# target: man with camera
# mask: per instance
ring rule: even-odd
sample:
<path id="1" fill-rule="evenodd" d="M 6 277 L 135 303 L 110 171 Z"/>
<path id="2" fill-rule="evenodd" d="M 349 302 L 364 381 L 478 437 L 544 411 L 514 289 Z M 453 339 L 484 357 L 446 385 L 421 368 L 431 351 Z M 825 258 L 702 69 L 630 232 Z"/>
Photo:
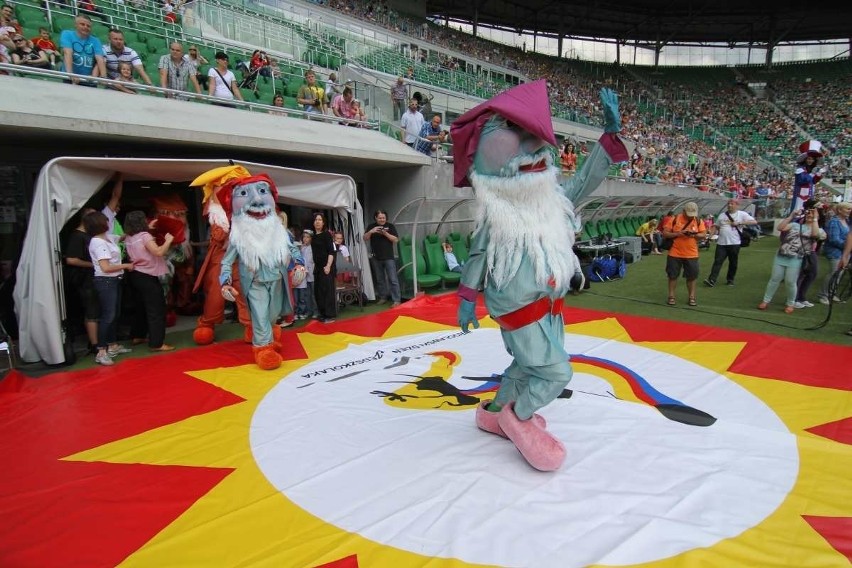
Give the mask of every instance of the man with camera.
<path id="1" fill-rule="evenodd" d="M 374 215 L 375 222 L 368 226 L 363 238 L 370 243 L 376 277 L 376 283 L 378 287 L 378 304 L 384 304 L 390 297 L 394 307 L 399 305 L 401 300 L 400 288 L 397 276 L 397 270 L 394 252 L 394 248 L 399 238 L 396 227 L 387 221 L 387 213 L 383 210 L 377 210 Z"/>
<path id="2" fill-rule="evenodd" d="M 315 72 L 309 69 L 305 74 L 305 82 L 299 89 L 297 96 L 297 102 L 302 105 L 305 112 L 322 114 L 326 114 L 325 95 L 323 88 L 317 85 Z"/>
<path id="3" fill-rule="evenodd" d="M 667 304 L 671 306 L 676 305 L 675 292 L 678 278 L 682 272 L 687 282 L 688 296 L 688 306 L 697 306 L 696 295 L 696 282 L 699 272 L 699 261 L 698 242 L 706 237 L 706 226 L 698 215 L 698 205 L 694 202 L 687 202 L 684 207 L 682 213 L 667 220 L 662 227 L 662 235 L 664 239 L 673 239 L 668 254 L 666 265 L 666 272 L 668 279 L 668 295 Z"/>
<path id="4" fill-rule="evenodd" d="M 738 209 L 740 204 L 738 199 L 730 199 L 724 212 L 720 213 L 711 230 L 718 235 L 713 266 L 710 275 L 704 280 L 704 284 L 710 287 L 714 287 L 724 261 L 728 259 L 728 266 L 726 280 L 728 286 L 733 286 L 738 266 L 738 257 L 746 225 L 757 225 L 758 223 L 751 215 Z"/>
<path id="5" fill-rule="evenodd" d="M 442 129 L 440 114 L 435 114 L 429 122 L 422 125 L 415 147 L 416 150 L 427 155 L 432 155 L 437 149 L 439 144 L 444 143 L 447 139 L 449 134 L 446 130 Z"/>

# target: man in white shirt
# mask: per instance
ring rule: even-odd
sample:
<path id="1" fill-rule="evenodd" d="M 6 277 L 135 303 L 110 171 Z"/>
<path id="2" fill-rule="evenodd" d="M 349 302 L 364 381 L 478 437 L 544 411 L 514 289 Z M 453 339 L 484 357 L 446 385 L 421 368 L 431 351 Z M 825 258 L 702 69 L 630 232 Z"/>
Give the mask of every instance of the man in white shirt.
<path id="1" fill-rule="evenodd" d="M 147 85 L 152 86 L 154 85 L 145 71 L 140 57 L 136 51 L 126 46 L 125 43 L 123 32 L 118 30 L 111 30 L 109 33 L 109 45 L 104 47 L 104 54 L 106 65 L 107 77 L 111 79 L 119 79 L 119 62 L 127 62 L 131 64 L 138 75 Z"/>
<path id="2" fill-rule="evenodd" d="M 711 287 L 715 286 L 716 281 L 724 261 L 728 259 L 728 267 L 726 279 L 728 286 L 733 286 L 738 266 L 738 256 L 741 243 L 741 236 L 743 228 L 747 225 L 755 225 L 759 223 L 748 213 L 739 210 L 739 201 L 735 199 L 730 199 L 725 212 L 720 213 L 711 231 L 718 236 L 714 261 L 709 277 L 704 280 L 704 284 Z"/>
<path id="3" fill-rule="evenodd" d="M 402 140 L 407 146 L 414 148 L 425 120 L 423 116 L 418 109 L 418 102 L 414 99 L 410 99 L 408 109 L 403 115 L 400 122 Z"/>

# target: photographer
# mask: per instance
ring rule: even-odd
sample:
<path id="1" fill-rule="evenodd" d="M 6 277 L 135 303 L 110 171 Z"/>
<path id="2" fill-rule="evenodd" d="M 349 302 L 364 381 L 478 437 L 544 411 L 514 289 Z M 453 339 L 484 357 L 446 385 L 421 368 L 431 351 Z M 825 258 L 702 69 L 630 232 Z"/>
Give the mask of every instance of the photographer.
<path id="1" fill-rule="evenodd" d="M 316 76 L 313 70 L 308 70 L 305 74 L 305 82 L 299 89 L 297 96 L 297 102 L 302 105 L 304 112 L 326 114 L 325 95 L 324 90 L 316 84 Z"/>
<path id="2" fill-rule="evenodd" d="M 661 233 L 664 239 L 673 239 L 668 254 L 666 265 L 666 272 L 668 279 L 668 295 L 667 304 L 671 306 L 677 305 L 675 294 L 678 277 L 682 271 L 687 283 L 689 306 L 697 306 L 696 295 L 696 282 L 699 272 L 699 261 L 698 242 L 706 237 L 706 226 L 698 215 L 698 205 L 694 202 L 687 202 L 681 214 L 664 220 Z"/>
<path id="3" fill-rule="evenodd" d="M 395 245 L 400 238 L 395 226 L 387 221 L 387 213 L 383 210 L 377 210 L 374 215 L 375 222 L 369 225 L 364 235 L 364 239 L 370 243 L 376 276 L 378 304 L 384 304 L 390 297 L 394 307 L 399 305 L 401 297 L 394 251 Z"/>
<path id="4" fill-rule="evenodd" d="M 786 291 L 785 313 L 792 314 L 795 308 L 797 289 L 797 281 L 803 258 L 816 246 L 816 241 L 825 239 L 826 235 L 824 230 L 818 227 L 818 217 L 812 208 L 807 214 L 802 210 L 794 211 L 777 226 L 780 233 L 780 245 L 773 262 L 771 276 L 764 293 L 763 299 L 757 308 L 761 310 L 766 310 L 783 279 Z"/>
<path id="5" fill-rule="evenodd" d="M 419 137 L 415 146 L 416 150 L 427 155 L 432 155 L 432 153 L 437 151 L 438 145 L 447 141 L 449 133 L 441 127 L 441 115 L 435 114 L 430 122 L 424 123 L 420 130 Z"/>

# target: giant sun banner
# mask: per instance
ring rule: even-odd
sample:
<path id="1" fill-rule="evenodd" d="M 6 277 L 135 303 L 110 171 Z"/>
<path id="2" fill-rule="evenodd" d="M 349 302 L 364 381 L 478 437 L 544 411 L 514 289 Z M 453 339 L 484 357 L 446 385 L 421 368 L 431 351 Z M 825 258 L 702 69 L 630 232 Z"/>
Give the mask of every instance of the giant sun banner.
<path id="1" fill-rule="evenodd" d="M 478 431 L 472 418 L 477 404 L 493 397 L 509 359 L 495 324 L 486 318 L 481 329 L 463 335 L 455 325 L 455 299 L 451 296 L 421 298 L 384 313 L 323 326 L 317 323 L 285 334 L 285 365 L 277 372 L 263 372 L 250 363 L 250 347 L 234 342 L 33 380 L 14 372 L 0 383 L 0 436 L 5 465 L 0 470 L 0 566 L 246 566 L 368 568 L 655 566 L 845 566 L 852 560 L 852 352 L 851 348 L 566 308 L 566 349 L 571 355 L 575 376 L 561 396 L 542 411 L 550 430 L 564 441 L 569 455 L 563 468 L 551 474 L 532 470 L 507 440 Z"/>

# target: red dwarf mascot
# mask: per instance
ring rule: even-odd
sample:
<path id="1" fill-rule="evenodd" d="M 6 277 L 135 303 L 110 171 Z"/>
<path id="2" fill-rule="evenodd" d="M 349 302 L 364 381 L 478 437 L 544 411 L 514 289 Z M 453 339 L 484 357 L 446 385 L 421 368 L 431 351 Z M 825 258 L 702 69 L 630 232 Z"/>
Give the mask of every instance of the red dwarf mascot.
<path id="1" fill-rule="evenodd" d="M 221 262 L 227 248 L 230 223 L 227 215 L 215 195 L 215 191 L 230 180 L 249 177 L 250 173 L 241 166 L 225 166 L 209 170 L 192 181 L 191 186 L 202 186 L 204 211 L 208 218 L 210 235 L 207 253 L 194 285 L 193 293 L 203 286 L 204 298 L 203 312 L 199 318 L 193 336 L 194 341 L 199 345 L 207 345 L 213 342 L 215 337 L 214 331 L 215 325 L 222 323 L 224 319 L 225 300 L 222 296 L 219 281 Z M 244 340 L 251 343 L 251 321 L 247 305 L 241 291 L 238 272 L 234 272 L 233 285 L 238 292 L 235 299 L 239 322 L 245 327 Z"/>

